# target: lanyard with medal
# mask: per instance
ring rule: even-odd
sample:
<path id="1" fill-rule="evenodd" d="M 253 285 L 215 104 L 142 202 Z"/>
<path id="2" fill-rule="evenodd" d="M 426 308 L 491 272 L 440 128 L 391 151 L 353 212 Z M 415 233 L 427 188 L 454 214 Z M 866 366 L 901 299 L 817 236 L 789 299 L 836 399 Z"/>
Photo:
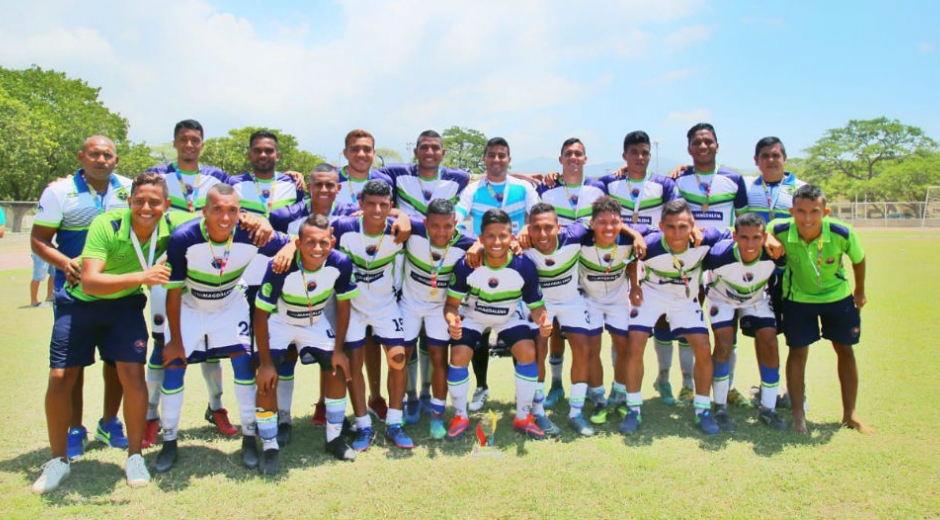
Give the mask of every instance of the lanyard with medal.
<path id="1" fill-rule="evenodd" d="M 350 199 L 350 203 L 356 203 L 358 199 L 356 194 L 352 186 L 353 180 L 352 176 L 347 173 L 347 168 L 345 165 L 341 170 L 341 174 L 347 177 L 346 184 L 348 188 Z M 372 178 L 372 173 L 371 168 L 367 176 L 366 181 L 371 180 Z"/>
<path id="2" fill-rule="evenodd" d="M 491 197 L 499 203 L 500 203 L 500 209 L 504 209 L 507 201 L 508 197 L 507 197 L 509 189 L 508 180 L 503 182 L 503 192 L 498 194 L 495 191 L 492 186 L 492 182 L 488 179 L 484 178 L 482 182 L 484 182 Z"/>
<path id="3" fill-rule="evenodd" d="M 181 191 L 186 202 L 189 213 L 195 213 L 194 205 L 194 201 L 200 185 L 201 173 L 201 167 L 198 167 L 194 184 L 192 187 L 188 186 L 183 180 L 181 172 L 177 163 L 174 163 L 175 168 L 174 168 L 176 177 L 180 186 Z"/>
<path id="4" fill-rule="evenodd" d="M 442 254 L 436 268 L 434 266 L 434 258 L 433 247 L 431 244 L 430 239 L 428 240 L 429 246 L 429 253 L 430 261 L 429 266 L 431 270 L 430 286 L 431 284 L 430 297 L 432 300 L 436 300 L 438 296 L 437 277 L 442 268 L 451 245 L 455 242 L 457 237 L 455 236 L 447 245 Z"/>
<path id="5" fill-rule="evenodd" d="M 620 244 L 620 237 L 618 234 L 617 241 L 613 247 L 610 260 L 606 261 L 597 246 L 596 241 L 593 245 L 599 264 L 606 264 L 606 268 L 604 280 L 605 289 L 605 293 L 609 293 L 608 284 L 608 279 L 612 269 L 612 266 L 617 263 L 617 250 Z M 621 261 L 625 260 L 627 254 L 625 251 Z"/>
<path id="6" fill-rule="evenodd" d="M 305 273 L 305 268 L 302 262 L 300 251 L 297 249 L 296 256 L 296 260 L 301 276 L 304 289 L 304 295 L 306 300 L 308 312 L 309 324 L 314 325 L 313 314 L 313 307 L 311 298 L 309 292 L 309 285 Z"/>
<path id="7" fill-rule="evenodd" d="M 265 191 L 262 191 L 258 178 L 253 174 L 251 174 L 255 189 L 262 204 L 266 206 L 265 216 L 269 217 L 272 210 L 276 187 L 277 179 L 276 181 L 277 173 L 275 173 L 271 180 L 271 184 L 266 196 Z"/>
<path id="8" fill-rule="evenodd" d="M 129 231 L 130 237 L 141 267 L 142 271 L 146 271 L 153 266 L 159 227 L 159 223 L 154 229 L 149 239 L 149 256 L 145 258 L 139 241 L 132 227 Z"/>
<path id="9" fill-rule="evenodd" d="M 714 181 L 712 178 L 712 182 L 707 184 L 703 182 L 699 176 L 699 172 L 695 171 L 694 176 L 700 190 L 705 198 L 704 202 L 701 204 L 701 208 L 702 212 L 707 212 L 709 208 L 709 200 L 711 188 Z M 720 167 L 717 163 L 711 175 L 716 175 Z"/>
<path id="10" fill-rule="evenodd" d="M 639 220 L 639 211 L 641 204 L 646 180 L 650 177 L 651 172 L 647 172 L 643 179 L 639 183 L 639 187 L 634 187 L 635 183 L 633 180 L 628 178 L 628 184 L 630 188 L 630 197 L 633 204 L 632 223 L 637 224 Z"/>
<path id="11" fill-rule="evenodd" d="M 682 280 L 685 287 L 685 294 L 687 298 L 691 298 L 691 293 L 688 276 L 684 268 L 684 264 L 671 249 L 664 239 L 663 242 L 664 249 L 671 255 L 674 267 L 678 272 L 679 276 Z"/>
<path id="12" fill-rule="evenodd" d="M 437 172 L 434 178 L 430 179 L 426 179 L 418 175 L 419 184 L 425 204 L 430 202 L 435 188 L 441 176 L 442 167 L 438 166 Z M 426 183 L 431 184 L 431 189 L 426 189 Z"/>
<path id="13" fill-rule="evenodd" d="M 813 255 L 809 252 L 809 247 L 807 251 L 809 258 L 817 279 L 817 286 L 822 289 L 822 276 L 821 278 L 822 268 L 823 238 L 822 229 L 817 240 L 817 251 L 814 263 Z"/>
<path id="14" fill-rule="evenodd" d="M 579 200 L 578 192 L 572 195 L 569 191 L 567 183 L 562 179 L 564 178 L 559 177 L 559 182 L 564 190 L 566 199 L 574 214 L 572 219 L 577 222 L 578 216 L 577 207 Z M 578 186 L 576 187 L 580 188 L 583 184 Z"/>
<path id="15" fill-rule="evenodd" d="M 98 193 L 96 189 L 89 183 L 85 177 L 84 171 L 81 171 L 80 178 L 92 199 L 98 214 L 104 213 L 105 209 L 104 203 L 108 192 Z M 109 180 L 109 188 L 117 189 L 120 188 L 120 184 L 112 173 Z M 76 186 L 81 192 L 81 187 L 78 183 L 79 177 L 76 177 Z"/>
<path id="16" fill-rule="evenodd" d="M 384 240 L 385 236 L 385 228 L 382 229 L 379 240 L 377 245 L 373 246 L 366 246 L 366 239 L 367 235 L 362 217 L 360 217 L 359 224 L 361 232 L 360 237 L 361 244 L 365 253 L 371 257 L 366 262 L 366 270 L 371 272 L 371 267 L 377 256 Z M 369 247 L 375 247 L 370 254 L 369 252 Z M 367 281 L 367 285 L 371 283 Z"/>
<path id="17" fill-rule="evenodd" d="M 748 284 L 747 287 L 748 290 L 747 297 L 751 302 L 755 311 L 757 311 L 757 302 L 754 298 L 756 291 L 756 284 L 754 281 L 754 274 L 746 270 L 743 276 L 743 281 Z M 750 265 L 746 263 L 741 256 L 739 246 L 737 244 L 733 245 L 736 258 L 740 263 L 746 267 Z M 760 254 L 758 257 L 751 265 L 757 265 L 760 261 Z"/>
<path id="18" fill-rule="evenodd" d="M 234 228 L 225 245 L 223 256 L 220 258 L 216 256 L 211 237 L 209 235 L 207 228 L 203 222 L 204 230 L 213 260 L 213 266 L 218 262 L 219 274 L 219 286 L 221 286 L 223 275 L 229 259 L 235 232 Z"/>
<path id="19" fill-rule="evenodd" d="M 779 198 L 780 191 L 778 186 L 777 195 L 776 199 L 773 196 L 773 188 L 771 187 L 769 188 L 766 181 L 763 181 L 763 179 L 759 179 L 760 184 L 763 188 L 767 201 L 769 219 L 772 220 L 775 218 L 775 211 L 774 207 L 776 203 Z"/>

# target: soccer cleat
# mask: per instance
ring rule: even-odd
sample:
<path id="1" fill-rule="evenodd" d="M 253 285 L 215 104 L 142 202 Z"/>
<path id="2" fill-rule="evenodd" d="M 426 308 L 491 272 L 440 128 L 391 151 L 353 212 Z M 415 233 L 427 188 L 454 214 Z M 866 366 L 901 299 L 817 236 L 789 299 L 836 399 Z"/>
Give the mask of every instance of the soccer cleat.
<path id="1" fill-rule="evenodd" d="M 676 404 L 676 399 L 674 396 L 671 384 L 669 381 L 661 382 L 657 380 L 654 383 L 654 389 L 659 392 L 661 401 L 666 405 L 672 406 Z"/>
<path id="2" fill-rule="evenodd" d="M 753 403 L 742 394 L 736 389 L 732 387 L 729 391 L 727 399 L 728 404 L 733 404 L 741 407 L 748 408 L 752 408 L 754 407 Z"/>
<path id="3" fill-rule="evenodd" d="M 84 449 L 87 442 L 87 429 L 83 426 L 76 428 L 69 428 L 67 440 L 67 457 L 69 461 L 79 460 L 84 454 Z"/>
<path id="4" fill-rule="evenodd" d="M 544 433 L 547 437 L 558 437 L 561 433 L 561 429 L 545 415 L 535 415 L 535 423 Z"/>
<path id="5" fill-rule="evenodd" d="M 421 412 L 425 413 L 429 415 L 433 413 L 433 409 L 431 403 L 431 397 L 427 395 L 419 397 L 420 408 Z"/>
<path id="6" fill-rule="evenodd" d="M 224 407 L 217 410 L 213 410 L 208 405 L 204 416 L 207 421 L 215 426 L 220 434 L 229 436 L 236 435 L 238 431 L 229 420 L 227 411 Z"/>
<path id="7" fill-rule="evenodd" d="M 543 406 L 546 408 L 552 408 L 561 400 L 565 397 L 565 391 L 561 382 L 553 379 L 549 391 L 546 396 Z"/>
<path id="8" fill-rule="evenodd" d="M 701 413 L 696 415 L 695 420 L 695 424 L 698 425 L 703 432 L 708 435 L 716 435 L 721 431 L 715 419 L 710 410 L 706 410 Z"/>
<path id="9" fill-rule="evenodd" d="M 468 404 L 468 409 L 474 412 L 478 411 L 482 408 L 489 397 L 489 392 L 488 388 L 477 387 L 474 391 L 471 401 Z"/>
<path id="10" fill-rule="evenodd" d="M 607 422 L 608 416 L 609 411 L 606 405 L 596 405 L 590 417 L 590 423 L 599 425 Z"/>
<path id="11" fill-rule="evenodd" d="M 128 441 L 124 433 L 123 425 L 116 417 L 111 419 L 106 423 L 102 423 L 100 419 L 95 434 L 95 439 L 100 441 L 112 448 L 126 449 L 128 445 Z"/>
<path id="12" fill-rule="evenodd" d="M 405 406 L 404 415 L 405 423 L 411 425 L 416 424 L 420 421 L 421 415 L 421 408 L 420 401 L 416 400 L 408 400 Z"/>
<path id="13" fill-rule="evenodd" d="M 259 458 L 255 436 L 244 435 L 242 438 L 242 461 L 244 466 L 249 469 L 257 469 L 260 463 Z"/>
<path id="14" fill-rule="evenodd" d="M 58 488 L 62 480 L 69 476 L 70 472 L 70 464 L 58 457 L 50 460 L 42 465 L 42 473 L 38 479 L 34 482 L 31 489 L 33 493 L 40 494 L 50 492 Z"/>
<path id="15" fill-rule="evenodd" d="M 619 431 L 624 434 L 631 434 L 636 433 L 640 424 L 642 423 L 642 417 L 640 413 L 631 409 L 627 413 L 619 427 Z"/>
<path id="16" fill-rule="evenodd" d="M 572 427 L 579 435 L 587 437 L 595 435 L 595 430 L 582 415 L 579 414 L 573 417 L 569 417 L 569 423 Z"/>
<path id="17" fill-rule="evenodd" d="M 354 461 L 356 458 L 356 452 L 343 441 L 342 437 L 337 437 L 331 441 L 327 442 L 325 446 L 326 452 L 332 454 L 337 460 L 344 461 Z"/>
<path id="18" fill-rule="evenodd" d="M 390 440 L 397 447 L 401 449 L 410 449 L 414 448 L 414 441 L 410 438 L 401 425 L 391 425 L 386 428 L 385 435 L 386 439 Z"/>
<path id="19" fill-rule="evenodd" d="M 758 417 L 759 421 L 779 431 L 788 431 L 788 424 L 779 416 L 775 410 L 761 407 L 759 410 Z"/>
<path id="20" fill-rule="evenodd" d="M 288 423 L 278 423 L 277 441 L 280 448 L 289 444 L 291 440 L 292 424 Z"/>
<path id="21" fill-rule="evenodd" d="M 311 423 L 318 426 L 325 426 L 327 421 L 326 420 L 326 407 L 325 403 L 318 402 L 315 406 L 315 411 L 311 419 Z"/>
<path id="22" fill-rule="evenodd" d="M 446 433 L 446 440 L 456 440 L 461 438 L 469 428 L 470 422 L 468 417 L 460 416 L 454 416 L 451 421 L 448 429 Z"/>
<path id="23" fill-rule="evenodd" d="M 177 459 L 178 452 L 177 441 L 176 439 L 172 440 L 163 440 L 162 448 L 156 460 L 153 465 L 153 471 L 156 473 L 163 473 L 169 471 L 172 467 Z"/>
<path id="24" fill-rule="evenodd" d="M 735 432 L 735 427 L 728 413 L 727 406 L 721 406 L 717 406 L 713 415 L 715 421 L 721 431 L 728 432 Z"/>
<path id="25" fill-rule="evenodd" d="M 535 418 L 531 413 L 522 419 L 515 418 L 513 422 L 513 429 L 519 432 L 527 435 L 530 439 L 537 440 L 541 440 L 545 438 L 546 434 L 536 423 Z"/>
<path id="26" fill-rule="evenodd" d="M 683 386 L 681 389 L 678 397 L 678 401 L 684 403 L 682 404 L 687 404 L 692 402 L 694 398 L 694 391 L 691 387 Z"/>
<path id="27" fill-rule="evenodd" d="M 386 419 L 388 410 L 387 401 L 382 397 L 381 396 L 370 399 L 367 406 L 368 412 L 376 416 L 376 418 L 384 422 Z"/>
<path id="28" fill-rule="evenodd" d="M 151 478 L 144 459 L 141 454 L 133 454 L 126 461 L 125 468 L 126 481 L 129 487 L 144 487 L 150 484 Z"/>
<path id="29" fill-rule="evenodd" d="M 447 430 L 444 426 L 442 416 L 438 415 L 432 415 L 429 428 L 431 438 L 437 440 L 443 439 L 447 434 Z"/>
<path id="30" fill-rule="evenodd" d="M 158 434 L 160 430 L 160 423 L 159 419 L 153 419 L 147 421 L 143 435 L 141 445 L 142 448 L 149 448 L 157 445 L 158 441 Z"/>
<path id="31" fill-rule="evenodd" d="M 272 476 L 276 474 L 278 470 L 279 449 L 268 449 L 263 451 L 262 458 L 258 468 L 260 472 L 265 475 Z"/>
<path id="32" fill-rule="evenodd" d="M 365 451 L 369 449 L 374 439 L 374 433 L 372 427 L 365 427 L 357 430 L 355 433 L 354 439 L 350 447 L 356 451 Z"/>

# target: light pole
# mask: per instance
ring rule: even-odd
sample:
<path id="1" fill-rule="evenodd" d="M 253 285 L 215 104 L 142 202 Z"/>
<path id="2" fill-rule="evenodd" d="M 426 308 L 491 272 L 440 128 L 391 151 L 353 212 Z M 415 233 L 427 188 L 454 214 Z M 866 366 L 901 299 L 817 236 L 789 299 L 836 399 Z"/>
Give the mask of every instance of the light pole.
<path id="1" fill-rule="evenodd" d="M 658 141 L 654 141 L 653 143 L 655 151 L 655 173 L 659 174 L 658 152 Z"/>

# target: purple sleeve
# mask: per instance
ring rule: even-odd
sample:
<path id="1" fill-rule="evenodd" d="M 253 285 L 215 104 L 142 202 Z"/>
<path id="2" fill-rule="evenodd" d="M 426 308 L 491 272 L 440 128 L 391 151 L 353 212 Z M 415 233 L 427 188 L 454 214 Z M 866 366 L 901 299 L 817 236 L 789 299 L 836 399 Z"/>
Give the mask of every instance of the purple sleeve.
<path id="1" fill-rule="evenodd" d="M 522 300 L 531 308 L 536 307 L 544 303 L 541 291 L 538 283 L 539 279 L 536 267 L 532 261 L 525 257 L 515 257 L 520 260 L 518 269 L 525 282 L 522 291 Z"/>

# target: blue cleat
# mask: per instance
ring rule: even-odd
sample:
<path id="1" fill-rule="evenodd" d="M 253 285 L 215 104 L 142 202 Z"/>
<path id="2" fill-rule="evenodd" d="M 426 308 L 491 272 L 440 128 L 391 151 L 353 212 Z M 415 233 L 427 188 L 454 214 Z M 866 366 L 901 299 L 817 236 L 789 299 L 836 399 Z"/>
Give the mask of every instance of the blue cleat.
<path id="1" fill-rule="evenodd" d="M 99 420 L 95 436 L 96 439 L 113 448 L 124 449 L 128 448 L 128 441 L 124 433 L 123 425 L 116 417 L 111 419 L 107 423 L 103 423 Z"/>
<path id="2" fill-rule="evenodd" d="M 676 399 L 674 395 L 672 390 L 671 383 L 667 381 L 663 382 L 655 381 L 654 384 L 654 389 L 659 392 L 661 401 L 666 405 L 671 406 L 676 405 Z"/>
<path id="3" fill-rule="evenodd" d="M 628 409 L 627 413 L 619 427 L 619 431 L 624 434 L 632 434 L 637 432 L 638 428 L 642 421 L 642 417 L 640 413 L 631 409 Z"/>
<path id="4" fill-rule="evenodd" d="M 565 391 L 561 382 L 553 379 L 549 391 L 546 396 L 543 406 L 546 408 L 552 408 L 561 400 L 565 397 Z"/>
<path id="5" fill-rule="evenodd" d="M 364 427 L 356 430 L 353 441 L 351 444 L 352 448 L 357 451 L 365 451 L 369 449 L 374 439 L 374 433 L 372 427 Z"/>
<path id="6" fill-rule="evenodd" d="M 410 438 L 401 425 L 391 425 L 386 428 L 385 435 L 386 439 L 390 440 L 397 447 L 401 449 L 410 449 L 414 448 L 414 441 Z"/>
<path id="7" fill-rule="evenodd" d="M 535 422 L 538 427 L 542 429 L 546 436 L 553 437 L 558 437 L 561 433 L 561 429 L 552 421 L 545 415 L 535 415 Z"/>
<path id="8" fill-rule="evenodd" d="M 76 428 L 71 428 L 68 430 L 67 445 L 67 457 L 69 461 L 79 460 L 84 454 L 84 449 L 87 442 L 87 429 L 83 426 Z"/>
<path id="9" fill-rule="evenodd" d="M 706 410 L 699 414 L 696 415 L 695 422 L 703 432 L 708 435 L 716 435 L 719 433 L 720 429 L 713 416 L 710 410 Z"/>
<path id="10" fill-rule="evenodd" d="M 404 413 L 405 423 L 411 425 L 416 424 L 420 421 L 421 415 L 421 408 L 420 401 L 416 400 L 408 400 L 405 406 Z"/>
<path id="11" fill-rule="evenodd" d="M 595 435 L 595 430 L 581 414 L 579 414 L 573 417 L 569 417 L 569 423 L 574 430 L 581 436 L 589 437 Z"/>

